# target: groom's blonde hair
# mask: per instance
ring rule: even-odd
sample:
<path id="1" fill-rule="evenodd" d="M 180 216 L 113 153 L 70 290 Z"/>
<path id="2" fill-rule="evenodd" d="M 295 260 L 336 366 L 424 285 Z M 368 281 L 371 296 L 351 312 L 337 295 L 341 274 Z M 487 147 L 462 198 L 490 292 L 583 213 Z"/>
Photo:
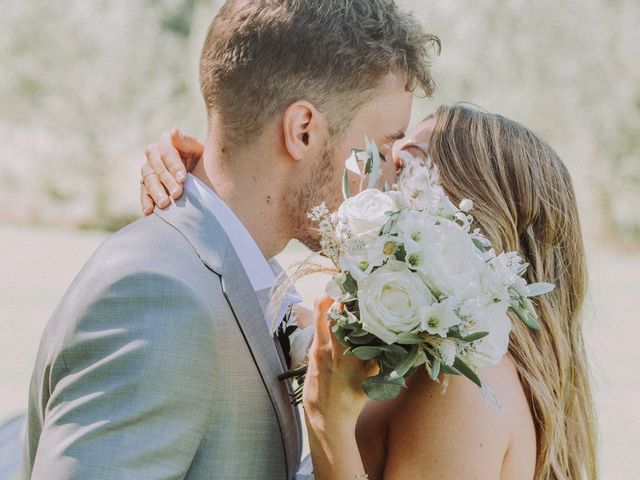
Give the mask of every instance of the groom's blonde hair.
<path id="1" fill-rule="evenodd" d="M 309 101 L 328 117 L 331 134 L 338 133 L 349 124 L 360 106 L 373 96 L 384 77 L 393 72 L 407 79 L 407 89 L 433 95 L 434 85 L 429 69 L 429 55 L 432 50 L 439 51 L 440 45 L 438 38 L 425 32 L 419 22 L 412 15 L 400 12 L 392 0 L 228 0 L 210 26 L 201 55 L 200 66 L 201 89 L 209 114 L 214 112 L 221 118 L 217 127 L 226 148 L 233 148 L 260 134 L 268 121 L 284 111 L 288 105 L 299 100 Z"/>

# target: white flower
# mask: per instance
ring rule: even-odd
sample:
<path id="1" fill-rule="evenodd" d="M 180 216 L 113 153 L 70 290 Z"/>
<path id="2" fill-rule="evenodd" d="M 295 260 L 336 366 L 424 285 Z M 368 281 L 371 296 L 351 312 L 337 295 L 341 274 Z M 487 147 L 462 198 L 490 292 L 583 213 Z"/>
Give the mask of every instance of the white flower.
<path id="1" fill-rule="evenodd" d="M 289 335 L 290 349 L 291 369 L 297 369 L 304 365 L 306 359 L 314 337 L 314 330 L 315 332 L 314 324 L 310 324 L 304 328 L 299 328 Z"/>
<path id="2" fill-rule="evenodd" d="M 455 359 L 457 352 L 457 346 L 454 340 L 448 339 L 444 339 L 438 342 L 437 349 L 439 354 L 442 360 L 445 365 L 452 366 L 455 361 Z"/>
<path id="3" fill-rule="evenodd" d="M 420 275 L 427 284 L 444 295 L 457 297 L 461 300 L 477 297 L 482 294 L 481 281 L 481 273 L 488 268 L 481 255 L 469 236 L 460 225 L 448 220 L 441 220 L 439 225 L 435 225 L 427 230 L 424 237 L 420 243 L 420 250 L 423 260 L 418 271 Z"/>
<path id="4" fill-rule="evenodd" d="M 460 315 L 466 319 L 461 329 L 461 333 L 466 336 L 478 332 L 489 332 L 487 336 L 475 342 L 465 355 L 466 359 L 473 365 L 477 367 L 498 363 L 508 351 L 509 337 L 512 326 L 511 320 L 507 314 L 509 306 L 507 302 L 490 303 L 485 305 L 479 304 L 477 300 L 471 300 L 463 303 L 460 309 Z"/>
<path id="5" fill-rule="evenodd" d="M 355 196 L 350 198 L 341 204 L 338 211 L 338 218 L 356 238 L 366 243 L 375 239 L 379 234 L 380 229 L 389 219 L 387 212 L 394 211 L 397 207 L 393 199 L 388 195 L 376 189 L 367 189 Z"/>
<path id="6" fill-rule="evenodd" d="M 331 298 L 336 301 L 343 301 L 347 299 L 350 295 L 344 290 L 343 285 L 346 279 L 346 275 L 342 273 L 330 279 L 325 288 L 325 293 Z"/>
<path id="7" fill-rule="evenodd" d="M 353 253 L 347 253 L 340 258 L 340 269 L 345 272 L 349 272 L 354 279 L 358 281 L 369 275 L 376 265 L 372 265 L 364 252 L 357 252 Z"/>
<path id="8" fill-rule="evenodd" d="M 387 264 L 375 270 L 370 276 L 359 282 L 358 298 L 360 309 L 360 319 L 365 330 L 377 336 L 388 344 L 394 343 L 397 338 L 397 334 L 414 330 L 420 324 L 422 317 L 422 307 L 428 306 L 435 302 L 435 298 L 416 274 L 410 271 L 405 263 L 390 259 Z"/>
<path id="9" fill-rule="evenodd" d="M 422 314 L 421 329 L 432 335 L 438 335 L 445 338 L 450 327 L 457 325 L 461 322 L 460 318 L 456 315 L 455 311 L 458 302 L 453 296 L 441 302 L 436 302 L 429 306 L 423 306 L 421 312 Z"/>
<path id="10" fill-rule="evenodd" d="M 495 281 L 501 283 L 504 288 L 513 287 L 519 293 L 525 297 L 529 295 L 529 288 L 525 279 L 519 275 L 524 267 L 524 263 L 521 257 L 515 252 L 504 252 L 491 260 L 490 264 L 497 277 Z"/>
<path id="11" fill-rule="evenodd" d="M 473 209 L 473 204 L 472 200 L 468 199 L 464 199 L 460 204 L 459 209 L 463 212 L 467 213 L 471 210 Z"/>
<path id="12" fill-rule="evenodd" d="M 423 239 L 428 229 L 436 224 L 436 218 L 425 212 L 413 210 L 405 210 L 398 216 L 398 220 L 391 232 L 398 235 L 402 239 L 404 244 L 411 243 L 415 243 L 416 244 Z"/>
<path id="13" fill-rule="evenodd" d="M 366 246 L 350 250 L 340 258 L 340 269 L 345 272 L 349 272 L 356 281 L 360 281 L 371 273 L 373 269 L 382 265 L 397 249 L 396 243 L 394 238 L 387 236 L 380 236 Z"/>

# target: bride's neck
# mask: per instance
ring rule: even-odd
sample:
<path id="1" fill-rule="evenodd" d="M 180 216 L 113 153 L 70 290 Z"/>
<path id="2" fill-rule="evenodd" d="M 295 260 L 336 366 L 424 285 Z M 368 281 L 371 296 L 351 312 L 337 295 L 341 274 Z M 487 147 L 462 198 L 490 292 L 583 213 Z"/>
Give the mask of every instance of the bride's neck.
<path id="1" fill-rule="evenodd" d="M 230 208 L 247 229 L 257 244 L 264 256 L 268 259 L 280 253 L 285 247 L 289 240 L 288 236 L 289 228 L 285 225 L 281 225 L 282 219 L 287 217 L 280 210 L 282 204 L 280 200 L 279 182 L 275 181 L 267 172 L 263 172 L 264 167 L 258 166 L 255 158 L 225 158 L 213 149 L 206 145 L 203 157 L 194 170 L 193 174 L 215 192 Z"/>

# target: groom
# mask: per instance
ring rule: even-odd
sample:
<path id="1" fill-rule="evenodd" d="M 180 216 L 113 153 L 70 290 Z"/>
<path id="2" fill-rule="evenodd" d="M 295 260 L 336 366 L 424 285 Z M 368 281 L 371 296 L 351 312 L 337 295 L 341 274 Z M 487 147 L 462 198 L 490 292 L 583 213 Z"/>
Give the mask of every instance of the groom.
<path id="1" fill-rule="evenodd" d="M 433 91 L 426 58 L 430 38 L 413 18 L 399 12 L 391 0 L 284 0 L 258 1 L 228 0 L 211 26 L 202 51 L 200 81 L 210 123 L 203 159 L 185 185 L 185 194 L 173 205 L 116 233 L 101 246 L 73 283 L 44 332 L 31 384 L 24 465 L 26 478 L 53 480 L 72 479 L 293 479 L 298 471 L 301 446 L 299 418 L 288 398 L 288 385 L 277 378 L 285 369 L 284 356 L 269 329 L 271 321 L 260 293 L 270 289 L 276 279 L 269 260 L 294 237 L 313 248 L 318 245 L 305 213 L 324 200 L 331 207 L 337 206 L 344 158 L 368 136 L 382 148 L 400 136 L 408 124 L 413 90 Z"/>

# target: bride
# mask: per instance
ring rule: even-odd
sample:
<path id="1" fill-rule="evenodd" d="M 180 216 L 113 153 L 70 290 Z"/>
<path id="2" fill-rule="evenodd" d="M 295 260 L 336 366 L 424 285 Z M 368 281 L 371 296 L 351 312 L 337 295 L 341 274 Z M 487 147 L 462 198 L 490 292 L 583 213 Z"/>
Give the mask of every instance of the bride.
<path id="1" fill-rule="evenodd" d="M 464 377 L 451 376 L 446 392 L 421 369 L 408 379 L 407 386 L 398 397 L 385 403 L 369 400 L 360 386 L 363 379 L 375 373 L 374 365 L 342 354 L 344 348 L 336 340 L 324 315 L 333 301 L 325 299 L 315 303 L 315 336 L 309 355 L 309 369 L 305 382 L 303 402 L 316 480 L 358 478 L 383 479 L 596 479 L 596 423 L 589 381 L 589 374 L 582 332 L 581 310 L 586 288 L 585 256 L 574 191 L 569 173 L 553 149 L 531 131 L 509 119 L 460 105 L 443 106 L 393 145 L 393 158 L 400 167 L 402 149 L 417 157 L 431 157 L 447 193 L 454 202 L 467 198 L 473 200 L 475 222 L 498 251 L 516 251 L 531 265 L 526 274 L 528 282 L 548 281 L 556 284 L 555 291 L 536 300 L 541 331 L 534 331 L 514 320 L 508 353 L 499 364 L 482 369 L 479 374 L 493 391 L 502 409 L 486 406 L 478 389 Z M 202 144 L 175 130 L 147 149 L 147 162 L 143 167 L 142 203 L 145 214 L 151 214 L 155 204 L 163 208 L 170 202 L 167 192 L 176 199 L 182 194 L 181 184 L 202 154 Z"/>

